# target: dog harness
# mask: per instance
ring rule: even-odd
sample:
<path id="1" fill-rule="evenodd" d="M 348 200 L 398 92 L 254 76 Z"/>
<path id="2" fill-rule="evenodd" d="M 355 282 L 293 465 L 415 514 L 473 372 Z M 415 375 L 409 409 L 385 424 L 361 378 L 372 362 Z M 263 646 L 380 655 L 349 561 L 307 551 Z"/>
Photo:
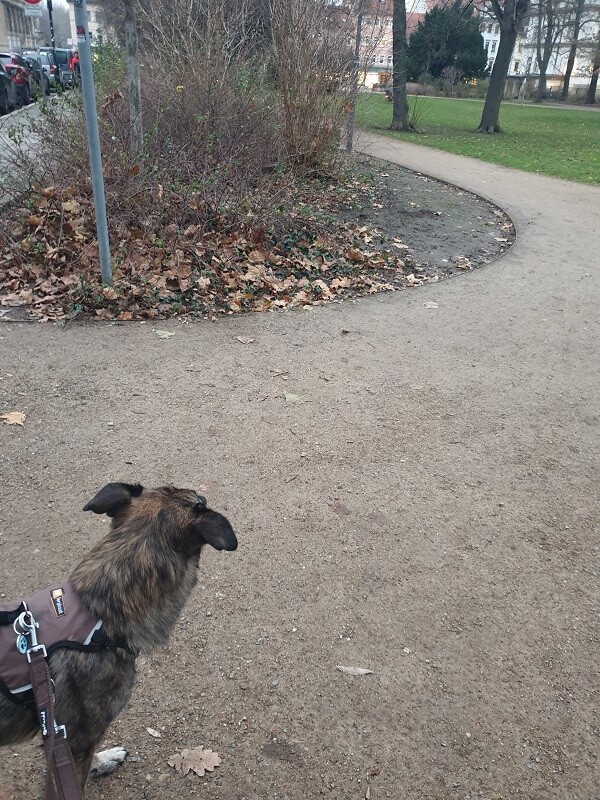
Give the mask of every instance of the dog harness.
<path id="1" fill-rule="evenodd" d="M 26 656 L 29 645 L 18 620 L 27 612 L 35 619 L 37 643 L 45 647 L 46 659 L 58 649 L 73 649 L 96 652 L 107 648 L 108 642 L 99 635 L 103 621 L 90 615 L 83 607 L 79 598 L 69 581 L 49 586 L 41 590 L 15 608 L 12 604 L 0 605 L 0 691 L 9 699 L 16 703 L 30 705 L 32 698 L 29 660 Z"/>

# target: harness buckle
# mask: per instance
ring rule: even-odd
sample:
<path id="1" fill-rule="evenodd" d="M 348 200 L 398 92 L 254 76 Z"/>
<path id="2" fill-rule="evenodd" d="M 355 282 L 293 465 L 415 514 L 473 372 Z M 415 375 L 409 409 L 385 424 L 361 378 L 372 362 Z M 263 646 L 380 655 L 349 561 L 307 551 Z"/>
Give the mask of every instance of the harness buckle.
<path id="1" fill-rule="evenodd" d="M 47 652 L 45 646 L 42 644 L 36 644 L 27 650 L 26 655 L 28 662 L 31 663 L 31 655 L 37 652 L 41 652 L 44 658 L 47 658 Z"/>
<path id="2" fill-rule="evenodd" d="M 62 736 L 66 741 L 67 737 L 67 733 L 66 726 L 64 725 L 59 725 L 55 722 L 54 724 L 55 736 L 63 735 Z"/>

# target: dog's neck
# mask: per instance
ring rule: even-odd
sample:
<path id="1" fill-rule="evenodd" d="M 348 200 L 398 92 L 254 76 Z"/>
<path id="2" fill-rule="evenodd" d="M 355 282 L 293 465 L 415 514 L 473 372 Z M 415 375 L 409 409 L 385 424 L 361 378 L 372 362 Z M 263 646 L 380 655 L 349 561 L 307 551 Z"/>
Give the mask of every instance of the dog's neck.
<path id="1" fill-rule="evenodd" d="M 148 547 L 142 540 L 137 547 L 120 552 L 117 538 L 109 535 L 104 541 L 95 547 L 74 570 L 70 579 L 85 608 L 103 622 L 103 632 L 110 638 L 124 640 L 130 649 L 144 653 L 166 643 L 197 580 L 198 554 L 187 558 L 181 554 Z"/>

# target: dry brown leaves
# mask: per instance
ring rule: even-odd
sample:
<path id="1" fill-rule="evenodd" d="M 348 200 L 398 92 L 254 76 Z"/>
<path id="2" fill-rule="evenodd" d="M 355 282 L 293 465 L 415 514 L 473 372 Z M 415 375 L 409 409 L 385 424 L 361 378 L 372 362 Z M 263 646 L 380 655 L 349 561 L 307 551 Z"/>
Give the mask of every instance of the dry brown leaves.
<path id="1" fill-rule="evenodd" d="M 429 282 L 428 276 L 416 274 L 409 257 L 370 249 L 372 230 L 340 222 L 328 226 L 305 224 L 298 211 L 284 233 L 267 235 L 265 227 L 255 225 L 251 214 L 236 219 L 233 230 L 217 220 L 211 231 L 197 224 L 169 224 L 159 231 L 125 228 L 113 222 L 111 232 L 114 278 L 112 286 L 102 287 L 99 282 L 98 253 L 91 197 L 78 195 L 72 187 L 59 191 L 49 186 L 32 193 L 27 209 L 13 210 L 11 234 L 0 251 L 0 305 L 10 308 L 24 306 L 28 315 L 42 321 L 63 319 L 84 314 L 109 320 L 163 319 L 172 316 L 207 316 L 264 311 L 307 306 Z M 165 193 L 164 203 L 176 202 Z M 192 207 L 186 213 L 193 218 Z"/>

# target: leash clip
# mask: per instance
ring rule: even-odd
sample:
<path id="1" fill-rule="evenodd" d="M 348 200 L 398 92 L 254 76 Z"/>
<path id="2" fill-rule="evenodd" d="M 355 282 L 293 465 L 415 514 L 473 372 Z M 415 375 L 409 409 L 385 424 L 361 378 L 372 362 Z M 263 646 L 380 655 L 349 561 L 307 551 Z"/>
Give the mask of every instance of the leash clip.
<path id="1" fill-rule="evenodd" d="M 17 618 L 13 624 L 13 629 L 17 635 L 17 648 L 21 653 L 26 654 L 28 662 L 31 663 L 31 655 L 37 652 L 41 652 L 46 659 L 47 655 L 46 649 L 43 644 L 38 644 L 36 630 L 39 626 L 31 612 L 26 609 Z M 27 636 L 30 641 L 30 646 L 26 648 Z"/>

